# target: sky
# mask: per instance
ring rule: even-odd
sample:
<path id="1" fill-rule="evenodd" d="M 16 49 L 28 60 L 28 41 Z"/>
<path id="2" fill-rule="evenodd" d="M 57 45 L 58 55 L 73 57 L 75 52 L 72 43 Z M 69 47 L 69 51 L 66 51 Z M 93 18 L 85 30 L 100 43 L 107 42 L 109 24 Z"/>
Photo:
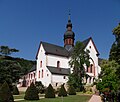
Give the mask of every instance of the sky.
<path id="1" fill-rule="evenodd" d="M 115 39 L 114 35 L 112 34 L 112 30 L 117 26 L 120 21 L 120 0 L 0 0 L 0 45 L 8 46 L 11 48 L 15 48 L 19 50 L 19 52 L 15 53 L 14 53 L 10 56 L 18 57 L 30 60 L 35 60 L 36 55 L 40 42 L 41 41 L 42 41 L 62 46 L 64 46 L 63 36 L 66 30 L 66 25 L 68 21 L 68 17 L 69 11 L 70 9 L 71 15 L 71 19 L 73 26 L 73 30 L 75 34 L 75 41 L 79 41 L 78 40 L 82 41 L 90 37 L 92 37 L 97 48 L 100 54 L 99 58 L 103 58 L 107 59 L 109 57 L 109 53 L 111 46 Z"/>

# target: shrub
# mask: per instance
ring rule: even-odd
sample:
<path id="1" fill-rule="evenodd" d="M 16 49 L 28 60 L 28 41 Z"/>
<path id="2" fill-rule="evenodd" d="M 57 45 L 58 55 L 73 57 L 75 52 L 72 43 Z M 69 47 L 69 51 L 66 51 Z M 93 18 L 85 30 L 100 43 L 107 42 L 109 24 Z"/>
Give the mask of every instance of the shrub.
<path id="1" fill-rule="evenodd" d="M 38 91 L 38 93 L 42 93 L 41 94 L 45 92 L 45 88 L 41 81 L 37 81 L 36 80 L 35 85 Z"/>
<path id="2" fill-rule="evenodd" d="M 74 87 L 72 86 L 74 85 L 70 85 L 68 89 L 68 94 L 71 95 L 76 95 L 76 92 Z"/>
<path id="3" fill-rule="evenodd" d="M 38 92 L 33 82 L 32 82 L 30 86 L 31 87 L 28 87 L 25 93 L 24 99 L 27 100 L 39 100 L 39 97 Z"/>
<path id="4" fill-rule="evenodd" d="M 0 102 L 14 102 L 14 99 L 9 87 L 7 83 L 8 82 L 4 82 L 2 86 L 1 85 L 0 94 Z"/>
<path id="5" fill-rule="evenodd" d="M 18 86 L 13 86 L 13 95 L 19 95 L 19 91 L 17 87 Z"/>
<path id="6" fill-rule="evenodd" d="M 51 84 L 50 83 L 45 92 L 45 98 L 55 98 L 55 93 L 53 88 Z"/>
<path id="7" fill-rule="evenodd" d="M 61 84 L 61 87 L 58 93 L 58 96 L 63 96 L 63 97 L 67 96 L 67 92 L 64 87 L 64 83 L 62 86 Z"/>

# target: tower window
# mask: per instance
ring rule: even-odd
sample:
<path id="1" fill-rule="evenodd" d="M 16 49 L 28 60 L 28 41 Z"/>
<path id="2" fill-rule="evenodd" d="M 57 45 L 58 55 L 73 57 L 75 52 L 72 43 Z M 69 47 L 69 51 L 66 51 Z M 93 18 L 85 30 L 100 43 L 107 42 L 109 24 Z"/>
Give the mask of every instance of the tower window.
<path id="1" fill-rule="evenodd" d="M 57 61 L 57 68 L 61 67 L 60 66 L 60 61 Z"/>

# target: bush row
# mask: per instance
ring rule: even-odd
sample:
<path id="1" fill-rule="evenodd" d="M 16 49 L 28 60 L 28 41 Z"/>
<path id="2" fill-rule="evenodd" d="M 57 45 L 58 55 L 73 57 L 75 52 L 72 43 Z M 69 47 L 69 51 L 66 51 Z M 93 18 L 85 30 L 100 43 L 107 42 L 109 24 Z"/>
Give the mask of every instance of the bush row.
<path id="1" fill-rule="evenodd" d="M 38 96 L 39 93 L 35 85 L 33 84 L 35 83 L 31 83 L 30 87 L 28 87 L 25 93 L 24 99 L 27 100 L 39 100 L 39 94 Z M 64 86 L 64 85 L 65 84 L 61 85 L 61 87 L 58 92 L 58 96 L 61 97 L 61 96 L 64 97 L 68 95 L 66 94 L 72 95 L 76 95 L 76 94 L 75 90 L 73 86 L 70 86 L 68 89 L 68 94 Z M 49 86 L 46 88 L 45 93 L 45 98 L 55 98 L 55 91 L 50 83 Z"/>

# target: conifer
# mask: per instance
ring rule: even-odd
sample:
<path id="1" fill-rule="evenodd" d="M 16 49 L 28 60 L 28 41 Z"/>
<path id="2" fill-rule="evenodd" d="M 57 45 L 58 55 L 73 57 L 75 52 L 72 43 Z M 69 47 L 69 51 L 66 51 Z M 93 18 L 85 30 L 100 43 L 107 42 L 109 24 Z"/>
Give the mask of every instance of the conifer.
<path id="1" fill-rule="evenodd" d="M 74 87 L 72 86 L 74 85 L 70 85 L 68 89 L 68 94 L 71 95 L 76 95 L 76 92 Z"/>
<path id="2" fill-rule="evenodd" d="M 39 97 L 38 92 L 33 82 L 32 82 L 30 86 L 31 87 L 28 87 L 25 93 L 24 99 L 27 100 L 39 100 Z"/>
<path id="3" fill-rule="evenodd" d="M 58 96 L 61 96 L 59 97 L 63 96 L 63 97 L 67 96 L 67 92 L 65 88 L 64 89 L 64 85 L 65 84 L 61 85 L 61 87 L 58 93 Z"/>
<path id="4" fill-rule="evenodd" d="M 51 84 L 50 83 L 46 90 L 45 94 L 45 98 L 55 98 L 55 93 L 53 88 Z"/>
<path id="5" fill-rule="evenodd" d="M 14 102 L 14 99 L 9 87 L 6 81 L 5 81 L 1 87 L 0 90 L 0 102 Z"/>

